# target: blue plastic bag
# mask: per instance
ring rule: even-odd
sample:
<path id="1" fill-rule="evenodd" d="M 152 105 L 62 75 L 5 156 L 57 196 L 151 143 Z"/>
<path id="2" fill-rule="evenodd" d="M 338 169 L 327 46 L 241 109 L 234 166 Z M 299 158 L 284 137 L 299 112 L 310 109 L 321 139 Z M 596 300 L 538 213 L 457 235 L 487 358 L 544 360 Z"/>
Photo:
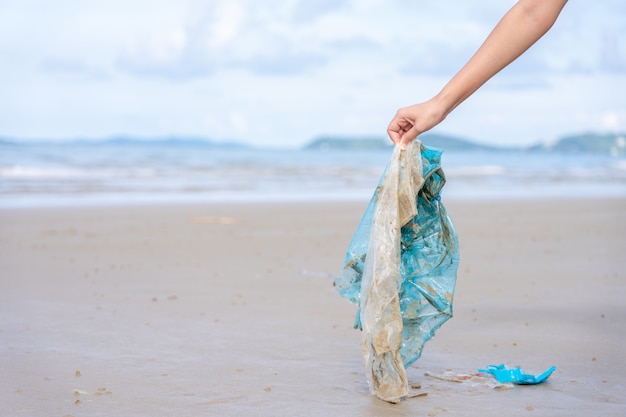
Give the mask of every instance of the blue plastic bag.
<path id="1" fill-rule="evenodd" d="M 432 337 L 437 329 L 452 316 L 452 303 L 459 260 L 457 235 L 440 197 L 440 193 L 445 183 L 445 177 L 440 162 L 442 151 L 424 146 L 417 139 L 404 150 L 396 146 L 391 159 L 349 245 L 341 274 L 335 279 L 334 284 L 340 294 L 359 307 L 354 326 L 363 330 L 363 357 L 366 375 L 371 391 L 383 400 L 394 402 L 410 394 L 404 369 L 420 357 L 424 343 Z"/>

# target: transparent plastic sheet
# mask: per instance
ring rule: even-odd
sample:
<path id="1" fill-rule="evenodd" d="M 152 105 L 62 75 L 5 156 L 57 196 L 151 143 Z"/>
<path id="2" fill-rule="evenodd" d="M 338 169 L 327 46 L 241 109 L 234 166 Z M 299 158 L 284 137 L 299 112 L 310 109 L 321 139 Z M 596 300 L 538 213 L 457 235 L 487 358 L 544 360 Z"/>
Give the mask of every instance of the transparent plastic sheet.
<path id="1" fill-rule="evenodd" d="M 440 201 L 440 192 L 446 180 L 440 164 L 441 150 L 425 147 L 417 139 L 404 150 L 396 146 L 386 170 L 349 245 L 341 274 L 335 279 L 334 284 L 340 294 L 359 307 L 354 327 L 362 329 L 362 348 L 366 377 L 372 393 L 385 401 L 397 402 L 411 394 L 404 369 L 420 357 L 424 343 L 432 337 L 437 329 L 452 316 L 452 303 L 459 257 L 457 236 L 444 206 Z"/>

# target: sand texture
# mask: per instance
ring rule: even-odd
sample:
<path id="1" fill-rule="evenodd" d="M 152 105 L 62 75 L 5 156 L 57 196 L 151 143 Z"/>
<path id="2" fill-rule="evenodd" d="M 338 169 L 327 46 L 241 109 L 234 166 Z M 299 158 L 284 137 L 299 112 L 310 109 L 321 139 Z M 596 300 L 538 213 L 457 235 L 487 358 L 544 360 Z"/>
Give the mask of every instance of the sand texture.
<path id="1" fill-rule="evenodd" d="M 460 236 L 461 258 L 453 317 L 426 346 L 422 358 L 408 370 L 409 382 L 418 383 L 427 395 L 390 405 L 370 395 L 363 375 L 359 332 L 352 329 L 355 308 L 333 291 L 332 278 L 340 270 L 347 245 L 367 203 L 314 203 L 103 207 L 1 210 L 0 220 L 0 416 L 594 416 L 625 416 L 624 379 L 626 364 L 626 199 L 450 202 L 446 203 Z M 471 374 L 488 365 L 504 363 L 538 373 L 555 364 L 557 370 L 544 385 L 499 389 L 475 377 L 459 383 L 424 375 Z"/>

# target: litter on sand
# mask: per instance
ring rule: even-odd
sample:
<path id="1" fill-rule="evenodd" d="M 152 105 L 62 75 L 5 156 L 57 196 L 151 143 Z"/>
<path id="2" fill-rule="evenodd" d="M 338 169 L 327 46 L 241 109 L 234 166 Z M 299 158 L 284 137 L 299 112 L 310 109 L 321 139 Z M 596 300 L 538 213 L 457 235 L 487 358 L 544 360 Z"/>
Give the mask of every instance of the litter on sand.
<path id="1" fill-rule="evenodd" d="M 532 385 L 544 382 L 554 371 L 557 367 L 553 366 L 539 375 L 525 374 L 519 367 L 515 368 L 508 368 L 504 365 L 490 365 L 485 369 L 479 369 L 478 373 L 470 374 L 461 374 L 450 371 L 446 371 L 439 374 L 426 371 L 425 376 L 446 381 L 466 384 L 470 386 L 482 386 L 500 390 L 513 388 L 517 385 Z"/>
<path id="2" fill-rule="evenodd" d="M 341 274 L 335 279 L 334 284 L 339 294 L 358 306 L 354 327 L 362 330 L 362 351 L 366 377 L 372 393 L 381 399 L 393 403 L 412 396 L 405 369 L 420 357 L 425 342 L 432 338 L 436 330 L 452 316 L 452 303 L 459 257 L 457 235 L 439 195 L 446 181 L 440 162 L 442 151 L 423 146 L 418 139 L 402 150 L 398 145 L 394 148 L 392 157 L 349 245 Z"/>
<path id="3" fill-rule="evenodd" d="M 446 371 L 442 373 L 425 372 L 425 376 L 445 381 L 460 383 L 474 387 L 485 387 L 498 390 L 502 390 L 514 388 L 513 383 L 504 383 L 497 380 L 490 375 L 485 373 L 465 374 L 461 374 L 450 371 Z"/>
<path id="4" fill-rule="evenodd" d="M 556 367 L 552 366 L 544 372 L 536 376 L 531 374 L 524 373 L 519 367 L 513 368 L 508 368 L 502 364 L 500 365 L 490 365 L 485 369 L 480 369 L 479 372 L 490 374 L 494 376 L 497 381 L 504 383 L 511 383 L 521 385 L 532 385 L 541 383 L 547 380 L 556 369 Z"/>

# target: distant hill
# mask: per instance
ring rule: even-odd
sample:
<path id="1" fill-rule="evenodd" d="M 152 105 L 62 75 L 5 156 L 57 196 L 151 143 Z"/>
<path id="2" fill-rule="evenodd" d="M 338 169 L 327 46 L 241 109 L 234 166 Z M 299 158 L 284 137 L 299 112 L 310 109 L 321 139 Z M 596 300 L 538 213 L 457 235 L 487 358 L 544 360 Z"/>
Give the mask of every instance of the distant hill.
<path id="1" fill-rule="evenodd" d="M 163 137 L 150 137 L 146 138 L 127 136 L 116 136 L 112 137 L 97 139 L 56 139 L 58 140 L 45 139 L 18 140 L 0 137 L 0 145 L 6 146 L 11 145 L 61 145 L 84 146 L 105 146 L 109 145 L 122 146 L 159 146 L 208 147 L 222 149 L 234 149 L 249 148 L 250 146 L 246 144 L 237 142 L 223 142 L 213 141 L 206 138 L 198 137 L 171 136 Z"/>
<path id="2" fill-rule="evenodd" d="M 320 150 L 324 151 L 337 150 L 389 150 L 393 144 L 388 138 L 364 137 L 346 137 L 324 136 L 315 139 L 302 148 L 308 150 Z M 508 150 L 508 148 L 502 148 L 476 143 L 463 138 L 446 135 L 429 133 L 420 136 L 421 141 L 426 145 L 451 151 L 457 151 Z"/>
<path id="3" fill-rule="evenodd" d="M 448 151 L 494 151 L 499 150 L 503 151 L 514 150 L 514 148 L 509 148 L 499 147 L 477 143 L 468 139 L 447 135 L 431 133 L 425 133 L 419 137 L 423 144 L 433 147 L 444 149 Z"/>
<path id="4" fill-rule="evenodd" d="M 123 145 L 139 145 L 143 146 L 147 145 L 170 146 L 188 146 L 193 147 L 197 146 L 204 147 L 210 147 L 230 149 L 233 148 L 246 148 L 250 146 L 237 142 L 221 142 L 213 141 L 209 139 L 200 137 L 193 137 L 175 136 L 148 138 L 146 139 L 134 137 L 121 136 L 117 136 L 96 141 L 93 143 Z"/>
<path id="5" fill-rule="evenodd" d="M 15 142 L 9 139 L 4 138 L 0 137 L 0 145 L 3 146 L 7 146 L 14 145 L 15 143 Z"/>
<path id="6" fill-rule="evenodd" d="M 527 147 L 501 147 L 483 144 L 462 137 L 433 133 L 427 133 L 419 137 L 424 144 L 451 152 L 474 152 L 488 151 L 521 152 L 591 153 L 618 156 L 626 155 L 626 133 L 601 134 L 597 133 L 586 133 L 565 136 L 550 144 L 540 144 Z M 152 146 L 195 147 L 223 149 L 255 149 L 253 145 L 238 142 L 226 141 L 214 141 L 207 138 L 186 136 L 138 137 L 122 135 L 97 139 L 78 138 L 70 139 L 19 139 L 0 136 L 0 146 L 4 147 L 25 145 L 44 146 L 56 145 L 89 146 Z M 340 136 L 327 135 L 316 138 L 302 148 L 306 150 L 329 151 L 347 151 L 360 150 L 375 151 L 380 150 L 389 151 L 392 146 L 391 141 L 386 137 L 358 136 Z"/>
<path id="7" fill-rule="evenodd" d="M 626 133 L 605 134 L 585 133 L 563 137 L 556 142 L 551 144 L 546 144 L 536 145 L 528 148 L 529 151 L 542 152 L 581 153 L 596 153 L 609 154 L 615 156 L 622 155 L 626 155 Z"/>
<path id="8" fill-rule="evenodd" d="M 422 143 L 432 147 L 443 149 L 450 152 L 498 151 L 509 152 L 524 152 L 587 153 L 607 154 L 615 156 L 626 155 L 626 133 L 605 134 L 591 133 L 586 133 L 575 135 L 565 136 L 553 143 L 536 145 L 528 147 L 504 147 L 481 144 L 468 139 L 455 136 L 432 133 L 427 133 L 420 136 Z M 330 135 L 315 139 L 303 148 L 309 150 L 387 150 L 393 145 L 388 138 L 364 137 L 343 137 Z"/>
<path id="9" fill-rule="evenodd" d="M 302 148 L 306 150 L 331 151 L 340 150 L 375 150 L 388 149 L 393 145 L 388 139 L 372 137 L 344 137 L 324 136 L 315 139 L 311 142 Z"/>

